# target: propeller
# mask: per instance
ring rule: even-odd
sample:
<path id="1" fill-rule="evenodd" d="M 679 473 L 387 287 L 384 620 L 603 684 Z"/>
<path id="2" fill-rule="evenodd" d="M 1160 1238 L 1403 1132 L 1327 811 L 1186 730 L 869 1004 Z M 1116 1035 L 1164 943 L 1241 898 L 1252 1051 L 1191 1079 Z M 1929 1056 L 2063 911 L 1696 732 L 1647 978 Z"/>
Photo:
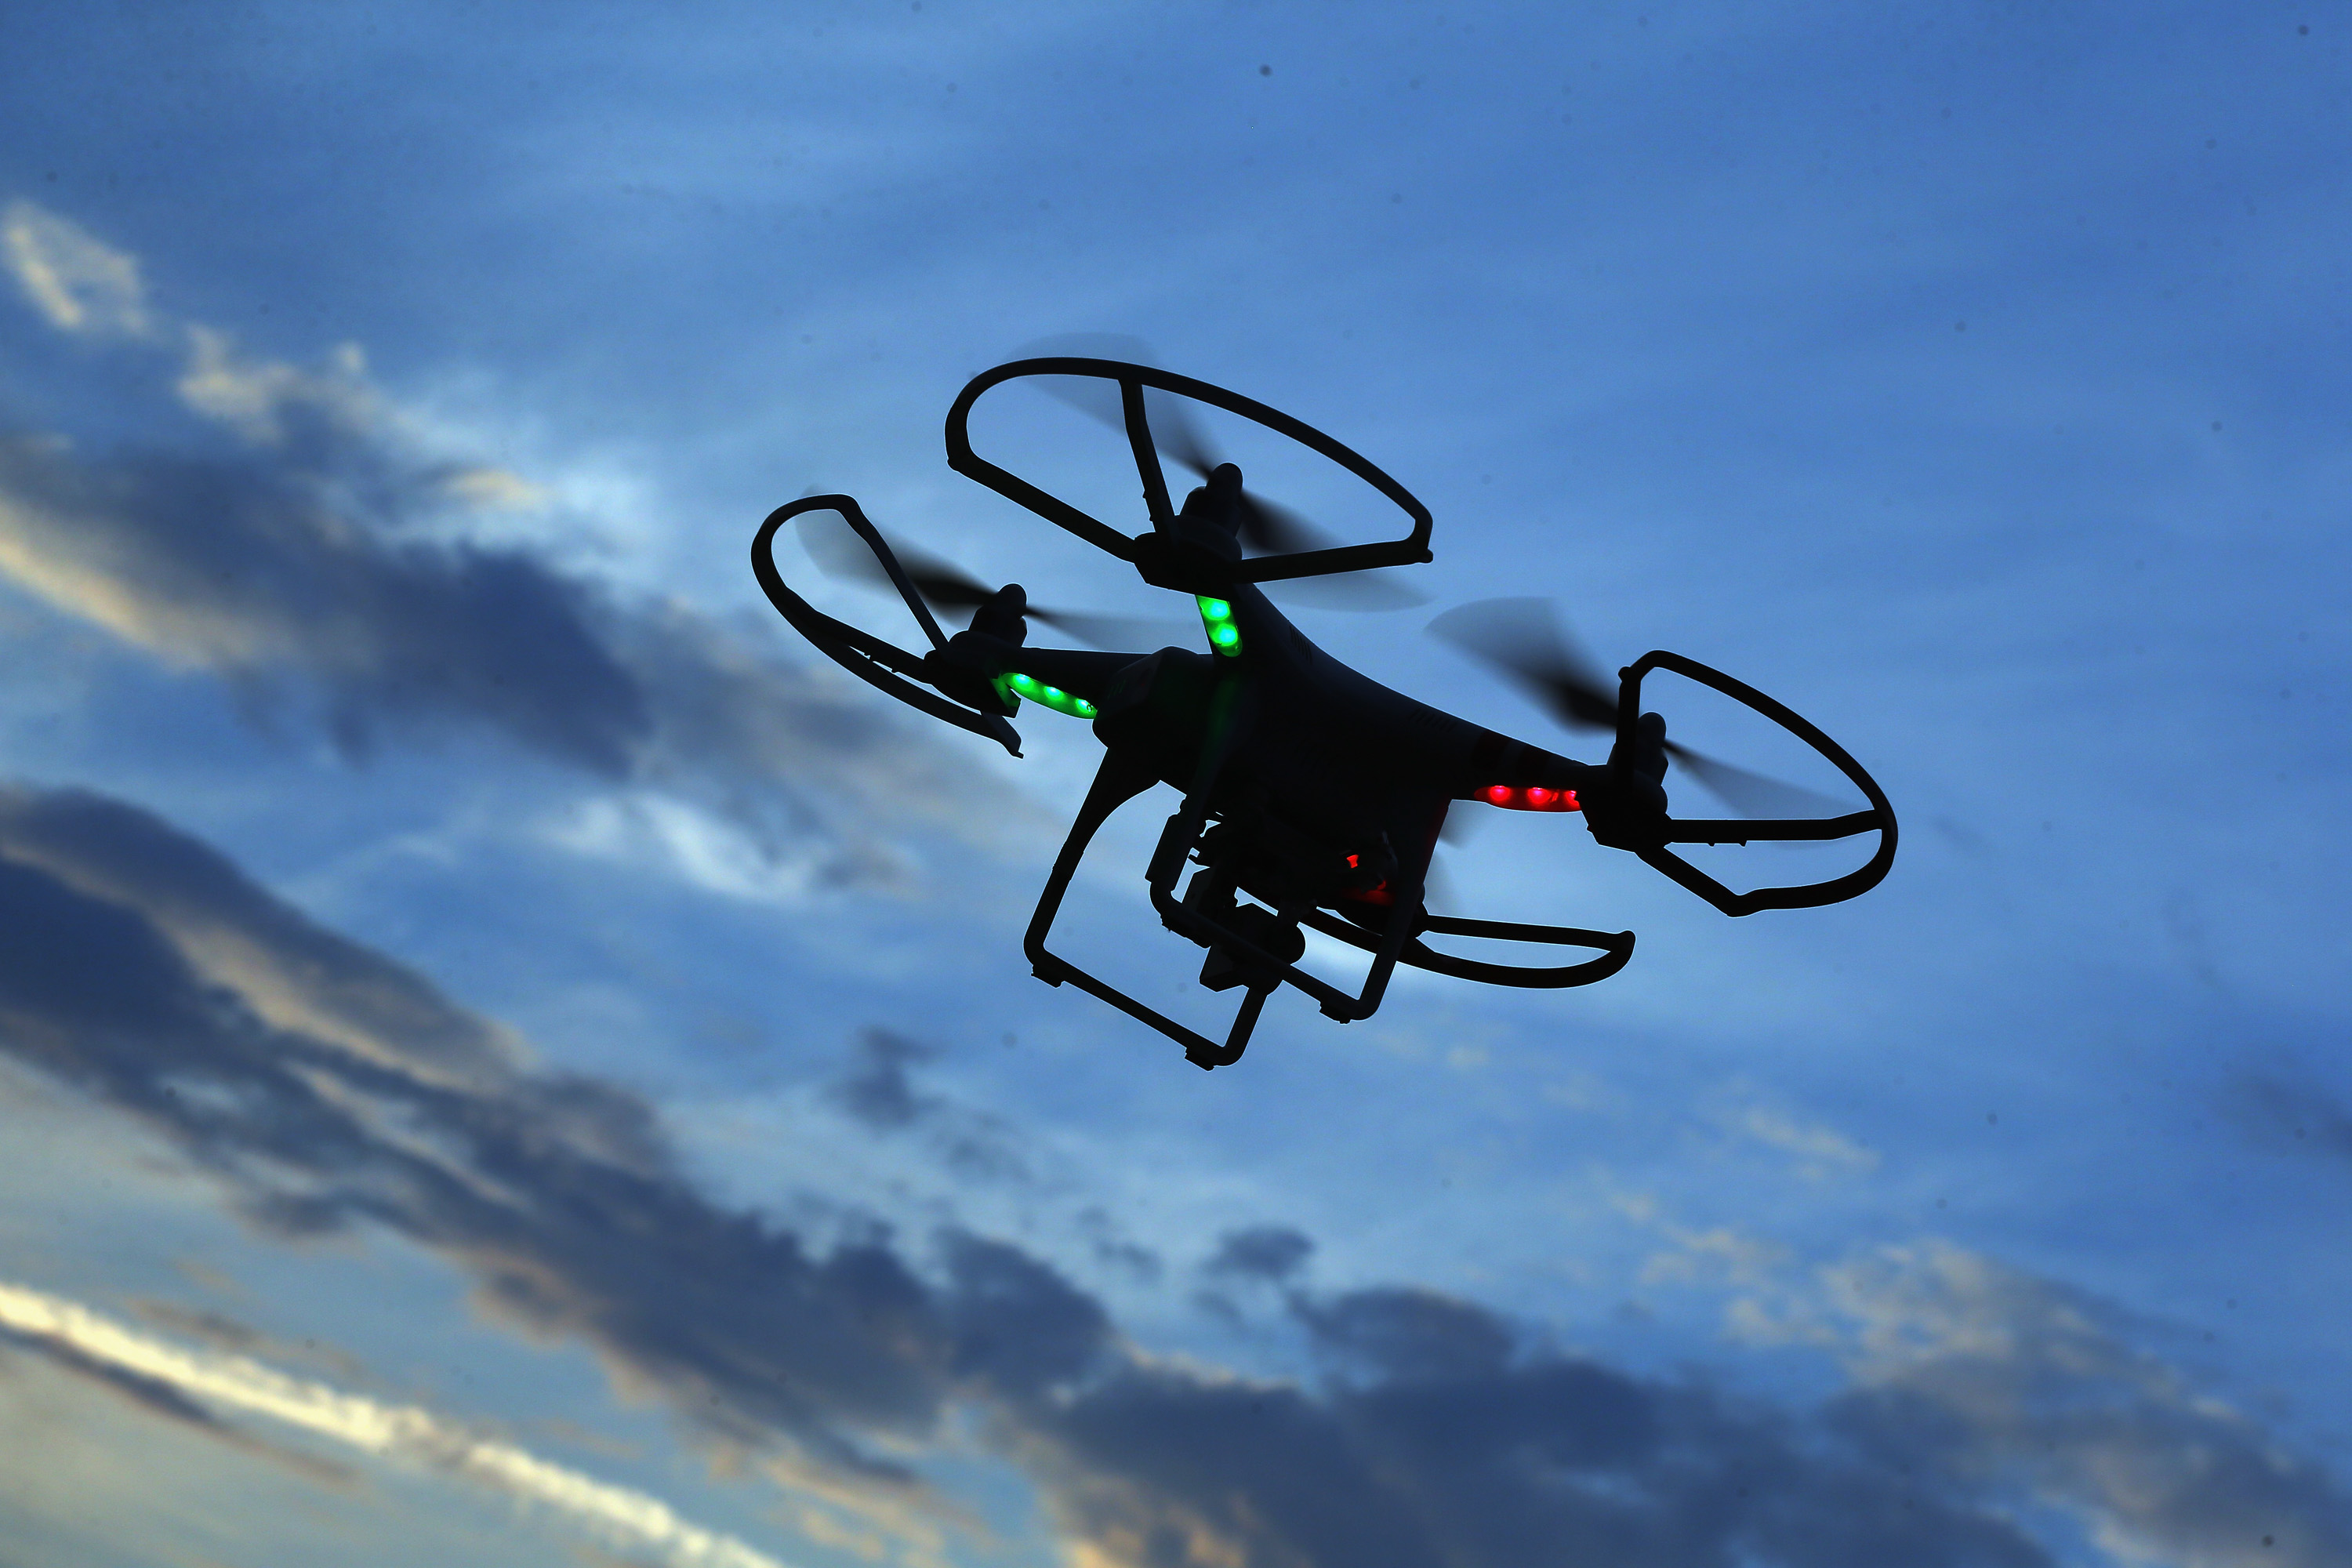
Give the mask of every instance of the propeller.
<path id="1" fill-rule="evenodd" d="M 1428 602 L 1427 596 L 1375 570 L 1266 584 L 1273 596 L 1314 607 L 1366 611 L 1409 607 Z M 1240 491 L 1237 531 L 1243 543 L 1258 554 L 1289 554 L 1335 547 L 1342 542 L 1297 512 L 1244 489 Z M 1205 483 L 1225 460 L 1182 401 L 1156 388 L 1143 388 L 1146 416 L 1155 448 Z M 1091 357 L 1152 364 L 1150 348 L 1139 340 L 1113 334 L 1072 334 L 1033 342 L 1022 351 L 1024 357 Z M 1094 376 L 1041 377 L 1040 386 L 1053 396 L 1123 432 L 1126 419 L 1118 384 Z"/>
<path id="2" fill-rule="evenodd" d="M 818 521 L 824 514 L 812 511 L 801 516 L 796 523 L 802 543 L 817 566 L 829 576 L 897 592 L 887 570 L 860 538 L 845 527 Z M 1169 621 L 1042 608 L 1032 604 L 1025 616 L 1065 631 L 1094 646 L 1108 649 L 1158 646 L 1182 641 L 1188 633 Z M 911 584 L 935 612 L 974 611 L 998 592 L 952 563 L 894 542 L 890 547 Z"/>
<path id="3" fill-rule="evenodd" d="M 1491 665 L 1537 698 L 1560 723 L 1570 728 L 1614 731 L 1618 722 L 1617 691 L 1591 654 L 1564 628 L 1550 602 L 1531 597 L 1477 601 L 1444 613 L 1428 624 L 1429 632 Z M 1849 809 L 1837 798 L 1732 765 L 1669 739 L 1664 749 L 1701 784 L 1730 805 L 1759 817 L 1806 817 L 1832 815 Z"/>

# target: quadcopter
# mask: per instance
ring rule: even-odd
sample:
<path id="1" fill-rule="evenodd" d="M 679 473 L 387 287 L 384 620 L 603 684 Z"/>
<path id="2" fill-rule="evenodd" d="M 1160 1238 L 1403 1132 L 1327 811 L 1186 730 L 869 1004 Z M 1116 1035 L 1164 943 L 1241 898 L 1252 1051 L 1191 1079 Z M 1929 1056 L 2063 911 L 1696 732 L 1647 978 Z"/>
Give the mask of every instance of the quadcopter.
<path id="1" fill-rule="evenodd" d="M 1608 978 L 1629 962 L 1634 934 L 1431 914 L 1423 899 L 1440 833 L 1457 802 L 1535 813 L 1580 814 L 1596 842 L 1633 855 L 1727 915 L 1827 905 L 1864 894 L 1886 876 L 1897 845 L 1896 819 L 1880 785 L 1828 735 L 1770 697 L 1680 654 L 1653 650 L 1620 670 L 1614 692 L 1525 601 L 1449 612 L 1430 626 L 1529 688 L 1567 724 L 1614 731 L 1607 763 L 1584 763 L 1454 717 L 1373 681 L 1316 647 L 1277 609 L 1262 586 L 1430 562 L 1431 512 L 1395 479 L 1320 430 L 1235 393 L 1142 363 L 1058 355 L 1018 360 L 984 372 L 961 389 L 945 422 L 949 466 L 1134 568 L 1145 584 L 1192 597 L 1206 647 L 1140 654 L 1029 645 L 1032 619 L 1097 642 L 1117 640 L 1099 620 L 1031 605 L 1019 584 L 992 589 L 946 563 L 893 549 L 849 495 L 808 495 L 772 512 L 752 542 L 752 570 L 771 603 L 808 641 L 861 679 L 922 711 L 1021 753 L 1012 719 L 1024 701 L 1088 722 L 1104 752 L 1026 929 L 1024 950 L 1039 980 L 1075 985 L 1178 1042 L 1202 1069 L 1239 1060 L 1270 994 L 1287 984 L 1339 1023 L 1372 1016 L 1398 963 L 1473 982 L 1526 988 L 1573 987 Z M 1087 972 L 1047 945 L 1057 913 L 1089 843 L 1115 810 L 1162 783 L 1181 794 L 1145 868 L 1151 903 L 1165 927 L 1206 951 L 1199 984 L 1244 994 L 1222 1044 L 1186 1026 Z M 1675 819 L 1663 787 L 1670 756 L 1727 796 L 1737 781 L 1767 782 L 1666 739 L 1663 719 L 1640 710 L 1643 679 L 1663 669 L 1715 689 L 1790 731 L 1838 769 L 1870 804 L 1836 816 Z M 1028 377 L 1123 429 L 1139 478 L 1148 529 L 1128 535 L 976 454 L 967 427 L 975 404 L 992 388 Z M 1241 469 L 1220 460 L 1175 399 L 1203 403 L 1289 438 L 1359 477 L 1402 512 L 1410 526 L 1395 540 L 1342 545 L 1244 487 Z M 895 589 L 931 644 L 919 656 L 818 611 L 786 585 L 772 558 L 775 534 L 793 519 L 821 567 Z M 1673 846 L 1838 839 L 1875 832 L 1878 844 L 1864 866 L 1818 883 L 1736 892 L 1681 858 Z M 1430 948 L 1428 935 L 1588 949 L 1596 956 L 1550 966 L 1498 963 Z M 1301 968 L 1307 930 L 1371 955 L 1355 994 Z M 1174 506 L 1160 457 L 1163 447 L 1202 482 Z M 972 611 L 967 629 L 943 636 L 934 608 Z M 835 512 L 856 537 L 811 531 L 811 513 Z"/>

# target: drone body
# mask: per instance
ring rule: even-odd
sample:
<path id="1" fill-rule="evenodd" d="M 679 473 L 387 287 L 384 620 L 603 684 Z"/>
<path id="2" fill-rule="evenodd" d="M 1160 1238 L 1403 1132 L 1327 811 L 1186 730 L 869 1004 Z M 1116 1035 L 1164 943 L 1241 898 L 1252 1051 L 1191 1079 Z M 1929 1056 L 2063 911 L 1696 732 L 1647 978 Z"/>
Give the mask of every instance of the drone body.
<path id="1" fill-rule="evenodd" d="M 992 592 L 939 563 L 906 567 L 848 496 L 811 496 L 772 513 L 753 542 L 753 569 L 772 604 L 810 640 L 864 679 L 935 716 L 1019 751 L 1009 720 L 1024 699 L 1089 721 L 1105 754 L 1028 927 L 1024 946 L 1039 979 L 1079 986 L 1185 1045 L 1188 1058 L 1206 1068 L 1238 1060 L 1270 992 L 1290 984 L 1343 1023 L 1373 1014 L 1397 963 L 1488 984 L 1558 988 L 1607 978 L 1629 960 L 1633 934 L 1430 915 L 1422 894 L 1439 833 L 1455 802 L 1583 816 L 1597 841 L 1633 853 L 1728 913 L 1836 902 L 1873 888 L 1891 866 L 1897 833 L 1879 786 L 1826 735 L 1763 694 L 1680 656 L 1656 651 L 1622 671 L 1614 700 L 1559 657 L 1542 672 L 1522 663 L 1514 672 L 1546 689 L 1565 719 L 1617 731 L 1608 763 L 1590 765 L 1467 722 L 1385 687 L 1330 657 L 1299 632 L 1257 585 L 1428 560 L 1429 512 L 1394 480 L 1319 431 L 1221 388 L 1117 360 L 1058 358 L 1013 362 L 974 378 L 951 408 L 947 429 L 950 466 L 1134 565 L 1146 582 L 1193 596 L 1210 650 L 1113 653 L 1027 646 L 1028 622 L 1083 619 L 1031 607 L 1018 584 Z M 1199 980 L 1211 990 L 1244 992 L 1223 1043 L 1196 1033 L 1080 969 L 1047 945 L 1057 910 L 1089 841 L 1118 806 L 1162 783 L 1182 795 L 1147 868 L 1146 883 L 1164 925 L 1208 951 Z M 1641 679 L 1660 667 L 1701 681 L 1780 722 L 1839 768 L 1870 801 L 1869 809 L 1818 819 L 1675 821 L 1662 788 L 1669 752 L 1697 768 L 1738 773 L 1664 740 L 1664 722 L 1639 710 Z M 980 458 L 971 448 L 966 420 L 977 397 L 1005 380 L 1034 375 L 1113 381 L 1152 527 L 1131 539 Z M 1239 469 L 1214 462 L 1177 411 L 1146 390 L 1205 401 L 1295 438 L 1365 479 L 1408 514 L 1412 531 L 1387 543 L 1317 548 L 1307 526 L 1243 489 Z M 783 521 L 837 511 L 873 555 L 845 567 L 895 586 L 934 645 L 919 657 L 817 612 L 782 582 L 771 544 Z M 1842 837 L 1877 831 L 1878 849 L 1859 869 L 1822 884 L 1735 894 L 1674 854 L 1671 844 Z M 1598 956 L 1554 967 L 1505 966 L 1428 948 L 1425 933 L 1597 949 Z M 1304 927 L 1371 953 L 1370 971 L 1354 994 L 1303 970 Z M 1156 415 L 1178 456 L 1206 481 L 1171 509 L 1151 426 Z M 926 601 L 975 609 L 969 630 L 944 637 Z M 1294 546 L 1251 556 L 1244 543 Z"/>

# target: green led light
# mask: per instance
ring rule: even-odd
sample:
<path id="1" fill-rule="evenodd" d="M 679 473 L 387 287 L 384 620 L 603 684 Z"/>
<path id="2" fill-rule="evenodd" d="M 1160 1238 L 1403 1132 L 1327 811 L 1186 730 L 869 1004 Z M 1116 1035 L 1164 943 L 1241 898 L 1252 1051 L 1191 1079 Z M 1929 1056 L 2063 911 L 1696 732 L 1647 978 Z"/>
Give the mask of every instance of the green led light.
<path id="1" fill-rule="evenodd" d="M 1237 656 L 1241 651 L 1241 637 L 1237 627 L 1233 622 L 1233 605 L 1227 601 L 1204 595 L 1196 595 L 1196 601 L 1210 641 L 1219 653 L 1228 656 Z"/>
<path id="2" fill-rule="evenodd" d="M 1045 684 L 1026 673 L 1010 673 L 998 677 L 995 683 L 1001 693 L 1017 692 L 1042 705 L 1066 715 L 1090 720 L 1097 715 L 1097 704 L 1055 687 Z"/>

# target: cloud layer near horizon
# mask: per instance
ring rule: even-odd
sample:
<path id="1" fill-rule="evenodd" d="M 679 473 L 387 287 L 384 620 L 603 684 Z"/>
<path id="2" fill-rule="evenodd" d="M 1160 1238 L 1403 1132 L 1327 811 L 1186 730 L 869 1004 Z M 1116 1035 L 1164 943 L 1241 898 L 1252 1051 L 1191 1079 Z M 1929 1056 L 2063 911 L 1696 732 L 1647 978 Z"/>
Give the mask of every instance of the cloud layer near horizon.
<path id="1" fill-rule="evenodd" d="M 1517 1568 L 1529 1563 L 2031 1568 L 2056 1560 L 2018 1517 L 2027 1500 L 2073 1514 L 2109 1549 L 2200 1568 L 2262 1563 L 2315 1568 L 2352 1555 L 2352 1499 L 2248 1420 L 2215 1405 L 2086 1299 L 1949 1247 L 1886 1252 L 1832 1271 L 1809 1331 L 1843 1349 L 1852 1385 L 1818 1409 L 1776 1408 L 1685 1378 L 1640 1377 L 1554 1349 L 1479 1304 L 1414 1288 L 1315 1292 L 1297 1283 L 1307 1238 L 1236 1236 L 1221 1270 L 1297 1328 L 1325 1370 L 1312 1381 L 1255 1379 L 1160 1358 L 1125 1339 L 1099 1300 L 1021 1247 L 950 1228 L 920 1246 L 849 1216 L 828 1240 L 710 1201 L 669 1157 L 650 1108 L 610 1083 L 534 1071 L 515 1046 L 400 965 L 316 927 L 205 847 L 136 808 L 84 793 L 13 791 L 0 826 L 0 1047 L 146 1126 L 205 1172 L 260 1231 L 291 1239 L 365 1226 L 408 1239 L 460 1272 L 498 1320 L 593 1348 L 617 1379 L 656 1394 L 705 1441 L 815 1475 L 873 1506 L 950 1517 L 904 1456 L 953 1445 L 950 1411 L 970 1412 L 987 1447 L 1022 1467 L 1082 1563 L 1124 1568 L 1347 1564 L 1351 1568 Z"/>
<path id="2" fill-rule="evenodd" d="M 646 1552 L 672 1568 L 783 1568 L 783 1563 L 740 1541 L 682 1521 L 660 1500 L 557 1466 L 515 1445 L 481 1436 L 419 1407 L 389 1405 L 293 1376 L 245 1357 L 194 1350 L 149 1336 L 70 1300 L 0 1281 L 0 1346 L 13 1338 L 43 1351 L 59 1363 L 110 1382 L 147 1406 L 215 1434 L 222 1430 L 207 1406 L 253 1413 L 371 1454 L 406 1460 L 478 1482 L 522 1502 L 550 1507 L 624 1548 Z"/>

